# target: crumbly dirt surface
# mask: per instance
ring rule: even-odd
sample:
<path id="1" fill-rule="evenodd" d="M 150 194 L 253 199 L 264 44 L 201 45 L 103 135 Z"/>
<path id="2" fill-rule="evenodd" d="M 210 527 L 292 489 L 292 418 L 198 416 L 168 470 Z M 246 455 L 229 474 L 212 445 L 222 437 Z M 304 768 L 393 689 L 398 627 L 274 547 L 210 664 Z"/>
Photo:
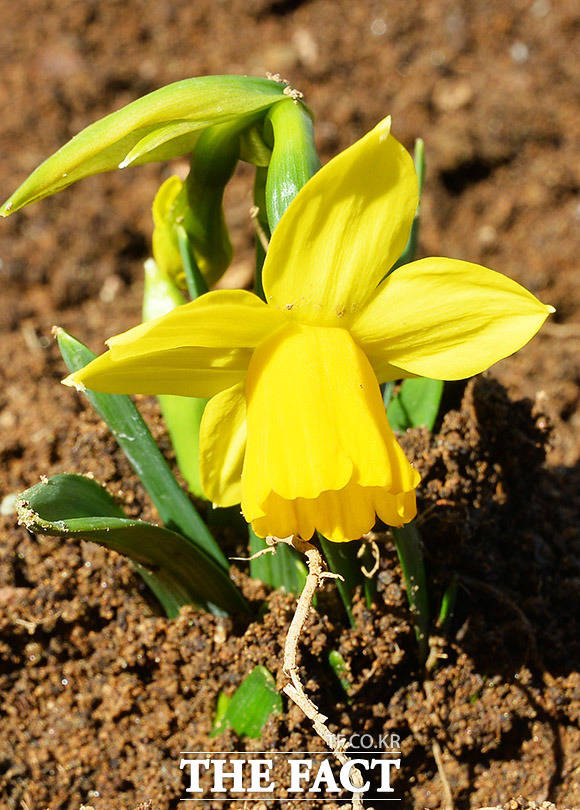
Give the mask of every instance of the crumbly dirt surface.
<path id="1" fill-rule="evenodd" d="M 379 535 L 381 562 L 376 600 L 372 610 L 359 598 L 355 606 L 356 629 L 348 629 L 334 586 L 321 595 L 302 639 L 301 667 L 310 694 L 337 733 L 398 734 L 401 738 L 401 773 L 395 784 L 405 807 L 441 807 L 441 782 L 431 753 L 434 740 L 442 747 L 445 770 L 459 807 L 475 808 L 521 794 L 540 802 L 549 798 L 562 807 L 579 807 L 577 774 L 580 763 L 578 644 L 579 547 L 573 536 L 576 475 L 567 468 L 546 468 L 543 463 L 550 426 L 544 412 L 527 401 L 513 402 L 494 378 L 481 378 L 469 384 L 457 408 L 447 412 L 436 435 L 416 429 L 403 437 L 405 449 L 423 475 L 422 522 L 434 610 L 454 576 L 459 591 L 452 621 L 437 645 L 439 656 L 428 701 L 416 658 L 414 637 L 394 548 L 387 535 Z M 96 807 L 132 808 L 143 797 L 161 809 L 173 807 L 185 785 L 177 763 L 178 751 L 322 750 L 300 711 L 290 705 L 286 714 L 271 719 L 260 741 L 239 739 L 231 732 L 209 740 L 217 696 L 221 690 L 231 691 L 257 663 L 279 676 L 284 638 L 295 600 L 280 592 L 271 593 L 239 569 L 234 576 L 256 608 L 265 598 L 268 609 L 260 619 L 246 624 L 220 620 L 185 608 L 175 622 L 158 617 L 140 582 L 120 558 L 93 545 L 33 537 L 7 517 L 1 561 L 0 682 L 6 731 L 0 742 L 0 789 L 7 807 L 75 807 L 88 799 Z M 77 433 L 58 447 L 82 468 L 105 456 L 96 475 L 135 512 L 148 511 L 141 491 L 97 420 L 85 413 Z M 328 652 L 338 650 L 348 664 L 349 694 L 342 692 L 328 666 Z"/>
<path id="2" fill-rule="evenodd" d="M 326 160 L 390 112 L 395 135 L 411 148 L 415 136 L 424 137 L 428 162 L 419 255 L 447 255 L 483 263 L 520 281 L 558 311 L 528 347 L 473 383 L 449 386 L 443 415 L 434 433 L 412 431 L 401 440 L 423 476 L 421 512 L 434 613 L 449 582 L 456 576 L 459 594 L 433 676 L 431 705 L 425 696 L 399 565 L 388 537 L 382 537 L 378 594 L 372 611 L 357 601 L 357 629 L 348 629 L 335 590 L 329 584 L 305 632 L 301 662 L 308 689 L 338 732 L 398 733 L 402 742 L 402 769 L 396 785 L 404 808 L 442 808 L 443 792 L 432 749 L 437 740 L 457 808 L 541 808 L 548 799 L 561 808 L 580 808 L 580 692 L 578 636 L 579 552 L 577 528 L 579 390 L 578 157 L 576 145 L 579 18 L 572 0 L 426 0 L 295 1 L 281 0 L 87 2 L 23 0 L 3 7 L 0 31 L 0 196 L 5 198 L 37 164 L 82 127 L 134 98 L 173 80 L 205 73 L 280 73 L 303 91 L 316 116 L 320 154 Z M 125 561 L 93 545 L 31 536 L 7 513 L 0 528 L 0 807 L 10 810 L 134 809 L 142 801 L 159 810 L 176 807 L 184 785 L 178 762 L 180 750 L 318 750 L 320 745 L 296 709 L 270 721 L 261 741 L 209 737 L 217 693 L 232 689 L 260 662 L 277 674 L 294 599 L 249 580 L 242 565 L 234 575 L 256 608 L 266 599 L 268 610 L 259 622 L 224 622 L 185 609 L 177 622 L 165 621 Z M 55 472 L 93 473 L 135 515 L 156 519 L 141 487 L 108 433 L 75 393 L 58 384 L 65 370 L 49 334 L 56 322 L 100 352 L 104 338 L 139 322 L 142 270 L 151 234 L 150 205 L 157 185 L 180 166 L 148 166 L 87 180 L 0 223 L 0 500 Z M 236 251 L 230 283 L 242 285 L 252 272 L 251 171 L 243 166 L 228 191 L 228 215 Z M 326 662 L 332 648 L 347 660 L 352 685 L 348 697 L 340 692 Z M 139 401 L 163 449 L 171 456 L 155 403 L 146 397 Z M 231 538 L 229 551 L 244 549 Z"/>

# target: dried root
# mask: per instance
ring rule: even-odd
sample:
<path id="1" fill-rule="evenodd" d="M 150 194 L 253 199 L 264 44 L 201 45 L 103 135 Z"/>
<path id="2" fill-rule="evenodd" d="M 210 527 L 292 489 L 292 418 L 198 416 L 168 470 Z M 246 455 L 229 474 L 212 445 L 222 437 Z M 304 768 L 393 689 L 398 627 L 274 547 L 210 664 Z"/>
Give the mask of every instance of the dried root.
<path id="1" fill-rule="evenodd" d="M 341 577 L 325 570 L 320 552 L 314 545 L 299 538 L 293 537 L 282 540 L 306 556 L 308 575 L 286 638 L 284 651 L 283 670 L 290 682 L 282 690 L 304 713 L 312 722 L 313 728 L 330 749 L 342 766 L 348 764 L 349 760 L 344 751 L 344 744 L 336 744 L 335 738 L 326 725 L 327 717 L 320 713 L 317 707 L 306 694 L 299 675 L 299 669 L 296 662 L 298 646 L 304 626 L 308 618 L 314 595 L 325 579 L 335 579 Z M 359 769 L 351 768 L 351 782 L 358 788 L 362 788 L 363 779 Z M 354 792 L 352 799 L 352 810 L 362 810 L 363 802 L 359 792 Z"/>

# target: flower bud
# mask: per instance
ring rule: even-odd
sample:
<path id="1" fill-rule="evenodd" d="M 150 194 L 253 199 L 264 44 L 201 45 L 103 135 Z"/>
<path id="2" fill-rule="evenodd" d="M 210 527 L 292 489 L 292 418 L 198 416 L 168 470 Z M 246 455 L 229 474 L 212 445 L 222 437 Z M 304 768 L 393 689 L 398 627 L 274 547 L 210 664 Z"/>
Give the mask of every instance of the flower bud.
<path id="1" fill-rule="evenodd" d="M 172 159 L 191 153 L 202 131 L 212 125 L 230 122 L 265 111 L 275 102 L 285 98 L 283 85 L 273 80 L 238 76 L 206 76 L 182 80 L 157 90 L 88 126 L 38 167 L 0 209 L 0 215 L 6 216 L 35 201 L 56 193 L 82 178 L 128 166 Z"/>

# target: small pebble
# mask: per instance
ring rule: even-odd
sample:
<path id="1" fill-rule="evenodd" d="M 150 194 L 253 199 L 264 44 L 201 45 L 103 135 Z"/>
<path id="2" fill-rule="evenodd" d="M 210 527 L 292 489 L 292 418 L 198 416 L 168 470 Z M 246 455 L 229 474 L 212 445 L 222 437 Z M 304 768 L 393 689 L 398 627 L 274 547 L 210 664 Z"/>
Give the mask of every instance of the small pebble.
<path id="1" fill-rule="evenodd" d="M 0 504 L 0 514 L 3 516 L 8 516 L 16 513 L 16 501 L 19 493 L 11 493 L 3 498 Z"/>
<path id="2" fill-rule="evenodd" d="M 521 42 L 514 42 L 510 47 L 510 55 L 513 61 L 517 64 L 523 64 L 528 61 L 529 55 L 529 51 L 528 47 L 525 43 Z"/>
<path id="3" fill-rule="evenodd" d="M 489 247 L 496 243 L 497 239 L 497 232 L 495 228 L 490 225 L 483 225 L 478 232 L 478 239 L 482 247 Z"/>
<path id="4" fill-rule="evenodd" d="M 532 15 L 539 19 L 545 17 L 551 10 L 551 3 L 547 0 L 535 0 L 531 7 L 531 11 Z"/>
<path id="5" fill-rule="evenodd" d="M 384 19 L 380 18 L 375 18 L 371 23 L 370 29 L 373 36 L 380 37 L 384 35 L 387 31 L 387 25 Z"/>

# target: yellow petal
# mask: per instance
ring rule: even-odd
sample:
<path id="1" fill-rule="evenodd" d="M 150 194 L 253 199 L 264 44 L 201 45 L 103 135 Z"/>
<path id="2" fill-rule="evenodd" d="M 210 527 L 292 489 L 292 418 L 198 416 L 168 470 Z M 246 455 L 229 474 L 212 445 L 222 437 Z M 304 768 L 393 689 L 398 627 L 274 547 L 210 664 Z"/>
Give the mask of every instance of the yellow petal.
<path id="1" fill-rule="evenodd" d="M 339 539 L 353 539 L 374 524 L 376 491 L 395 495 L 413 490 L 419 482 L 419 476 L 406 459 L 388 424 L 377 380 L 367 360 L 347 331 L 339 328 L 313 327 L 293 324 L 275 334 L 254 351 L 246 383 L 248 438 L 242 478 L 242 508 L 247 521 L 256 522 L 258 532 L 283 536 L 294 533 L 308 538 L 316 527 Z M 290 529 L 281 535 L 282 527 Z"/>
<path id="2" fill-rule="evenodd" d="M 240 383 L 214 396 L 206 406 L 200 428 L 200 470 L 202 487 L 207 497 L 215 504 L 222 507 L 231 506 L 241 501 L 241 480 L 247 433 L 246 424 L 246 410 L 244 386 Z"/>
<path id="3" fill-rule="evenodd" d="M 107 393 L 156 395 L 167 394 L 197 397 L 211 397 L 223 390 L 243 381 L 252 353 L 250 349 L 225 349 L 186 347 L 182 348 L 116 358 L 111 350 L 102 354 L 83 368 L 68 376 L 62 383 L 73 387 Z"/>
<path id="4" fill-rule="evenodd" d="M 400 526 L 413 520 L 416 515 L 415 490 L 395 495 L 380 488 L 364 487 L 349 483 L 344 489 L 336 492 L 325 492 L 315 499 L 286 500 L 272 492 L 265 505 L 264 516 L 253 520 L 252 526 L 256 534 L 261 537 L 271 536 L 286 537 L 293 533 L 307 539 L 317 530 L 332 542 L 345 542 L 359 538 L 374 527 L 377 514 L 387 525 Z"/>
<path id="5" fill-rule="evenodd" d="M 273 331 L 285 323 L 286 319 L 282 313 L 267 305 L 255 295 L 245 290 L 216 290 L 203 295 L 191 302 L 176 308 L 162 317 L 147 322 L 109 339 L 107 343 L 114 359 L 188 347 L 226 348 L 231 349 L 255 347 Z"/>
<path id="6" fill-rule="evenodd" d="M 369 360 L 376 376 L 379 382 L 383 383 L 410 378 L 416 378 L 420 376 L 409 372 L 397 366 L 393 365 L 384 357 L 375 354 L 369 356 Z"/>
<path id="7" fill-rule="evenodd" d="M 387 118 L 360 140 L 325 165 L 299 192 L 281 219 L 272 236 L 263 271 L 263 284 L 268 302 L 306 322 L 321 325 L 346 325 L 348 319 L 372 294 L 380 280 L 399 257 L 405 246 L 417 206 L 417 179 L 412 159 L 403 147 L 389 134 L 391 118 Z"/>
<path id="8" fill-rule="evenodd" d="M 475 375 L 518 350 L 534 336 L 553 308 L 545 305 L 518 283 L 499 273 L 478 265 L 458 260 L 442 258 L 428 258 L 403 266 L 395 271 L 381 284 L 374 297 L 353 322 L 351 332 L 365 352 L 379 377 L 394 365 L 411 374 L 447 380 L 460 379 Z"/>
<path id="9" fill-rule="evenodd" d="M 93 390 L 111 393 L 172 394 L 200 397 L 209 397 L 243 380 L 254 347 L 286 321 L 283 314 L 267 306 L 254 295 L 242 290 L 213 291 L 190 303 L 177 307 L 161 317 L 147 322 L 109 340 L 110 350 L 67 378 L 64 384 L 84 386 Z"/>

